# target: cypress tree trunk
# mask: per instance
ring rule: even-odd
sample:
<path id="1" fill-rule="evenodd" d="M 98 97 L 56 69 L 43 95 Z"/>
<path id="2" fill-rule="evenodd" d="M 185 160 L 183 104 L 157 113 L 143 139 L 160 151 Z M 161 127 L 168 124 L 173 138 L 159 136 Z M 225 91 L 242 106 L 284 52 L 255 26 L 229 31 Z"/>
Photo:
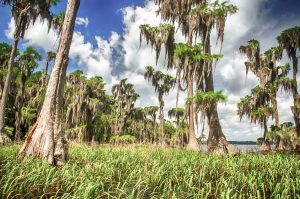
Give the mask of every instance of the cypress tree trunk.
<path id="1" fill-rule="evenodd" d="M 279 115 L 278 111 L 278 107 L 277 103 L 276 94 L 271 96 L 271 102 L 274 109 L 274 114 L 275 126 L 279 128 L 280 128 Z M 283 141 L 280 136 L 277 136 L 275 150 L 281 151 L 285 150 L 285 147 Z"/>
<path id="2" fill-rule="evenodd" d="M 264 133 L 262 147 L 262 151 L 267 152 L 271 150 L 270 144 L 267 138 L 266 139 L 266 134 L 268 131 L 266 118 L 264 121 Z"/>
<path id="3" fill-rule="evenodd" d="M 190 100 L 188 106 L 188 119 L 189 123 L 188 136 L 188 140 L 187 149 L 192 150 L 198 151 L 200 150 L 195 133 L 194 120 L 194 111 L 193 96 L 193 81 L 192 74 L 189 75 L 188 84 L 188 99 Z"/>
<path id="4" fill-rule="evenodd" d="M 64 78 L 67 65 L 69 52 L 73 35 L 75 21 L 78 9 L 80 4 L 80 0 L 68 0 L 65 18 L 64 20 L 59 47 L 52 72 L 49 81 L 44 102 L 36 123 L 31 131 L 28 135 L 18 155 L 18 158 L 22 158 L 25 156 L 36 156 L 41 157 L 47 160 L 49 164 L 60 165 L 64 163 L 67 159 L 67 144 L 64 140 L 64 127 L 62 123 L 62 116 L 61 118 L 62 110 L 63 95 Z"/>
<path id="5" fill-rule="evenodd" d="M 297 88 L 297 82 L 298 60 L 295 54 L 292 58 L 293 64 L 293 82 L 294 84 L 292 92 L 293 94 L 294 104 L 292 108 L 292 110 L 294 117 L 295 125 L 296 129 L 297 137 L 300 137 L 300 101 L 300 97 Z M 300 144 L 296 145 L 296 151 L 300 151 Z"/>
<path id="6" fill-rule="evenodd" d="M 198 144 L 197 139 L 195 134 L 194 117 L 195 119 L 193 96 L 193 84 L 194 78 L 193 73 L 192 71 L 188 71 L 189 74 L 187 82 L 188 90 L 188 98 L 190 101 L 188 105 L 188 128 L 188 140 L 187 149 L 191 150 L 198 151 L 200 150 L 200 146 Z M 193 38 L 191 30 L 189 30 L 188 41 L 188 45 L 191 47 L 193 43 Z M 192 23 L 190 17 L 189 18 L 189 23 Z"/>
<path id="7" fill-rule="evenodd" d="M 213 103 L 206 113 L 208 121 L 209 128 L 208 145 L 208 151 L 211 152 L 216 152 L 220 154 L 228 153 L 228 143 L 224 134 L 223 134 L 221 126 L 219 120 L 217 109 L 217 104 Z M 206 92 L 210 91 L 214 92 L 213 81 L 213 77 L 212 70 L 209 75 L 205 78 L 206 84 Z"/>
<path id="8" fill-rule="evenodd" d="M 210 108 L 206 111 L 206 116 L 207 114 L 209 128 L 208 145 L 208 151 L 211 152 L 216 152 L 220 154 L 228 153 L 228 143 L 224 134 L 223 134 L 218 115 L 217 108 L 217 103 L 213 103 Z M 211 69 L 209 73 L 205 78 L 205 86 L 206 84 L 205 91 L 208 92 L 214 92 L 213 70 L 211 65 Z M 210 34 L 208 32 L 207 35 L 204 35 L 202 40 L 203 40 L 205 51 L 206 53 L 211 54 L 210 38 Z"/>

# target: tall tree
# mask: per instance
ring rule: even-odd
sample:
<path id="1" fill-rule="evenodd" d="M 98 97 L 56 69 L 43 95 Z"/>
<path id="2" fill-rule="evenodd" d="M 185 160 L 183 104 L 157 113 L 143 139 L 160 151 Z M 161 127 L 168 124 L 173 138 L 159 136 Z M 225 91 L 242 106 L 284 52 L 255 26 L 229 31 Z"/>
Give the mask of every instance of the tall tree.
<path id="1" fill-rule="evenodd" d="M 270 96 L 268 92 L 264 89 L 259 86 L 257 86 L 251 90 L 251 95 L 248 95 L 243 98 L 241 98 L 241 101 L 237 104 L 238 108 L 237 112 L 241 120 L 244 116 L 245 116 L 249 118 L 251 123 L 257 124 L 256 123 L 260 124 L 263 128 L 264 130 L 262 148 L 263 151 L 270 151 L 270 145 L 269 141 L 267 137 L 268 128 L 267 125 L 267 121 L 270 116 L 274 117 L 274 108 L 269 104 L 271 100 L 270 101 Z"/>
<path id="2" fill-rule="evenodd" d="M 145 111 L 146 115 L 147 115 L 151 118 L 152 124 L 152 133 L 148 136 L 150 136 L 150 139 L 149 139 L 152 144 L 157 144 L 157 136 L 156 136 L 157 134 L 156 129 L 157 125 L 156 120 L 157 116 L 157 112 L 159 109 L 159 107 L 157 106 L 148 106 L 150 107 L 145 107 Z"/>
<path id="3" fill-rule="evenodd" d="M 237 7 L 225 1 L 221 3 L 217 1 L 213 2 L 208 1 L 208 2 L 202 5 L 198 6 L 191 11 L 191 23 L 196 24 L 189 27 L 191 29 L 195 31 L 196 35 L 199 34 L 201 38 L 202 43 L 204 47 L 204 53 L 211 54 L 211 33 L 214 27 L 217 32 L 217 43 L 220 42 L 222 47 L 222 45 L 224 38 L 225 26 L 228 16 L 233 14 L 237 12 Z M 219 149 L 224 149 L 225 154 L 228 150 L 226 150 L 228 144 L 225 135 L 224 135 L 221 127 L 217 110 L 217 103 L 212 103 L 210 107 L 206 111 L 208 122 L 209 129 L 208 144 L 208 151 L 212 152 Z M 214 93 L 214 83 L 212 66 L 212 62 L 203 63 L 203 67 L 199 70 L 197 77 L 201 78 L 196 80 L 197 84 L 197 91 L 204 91 L 210 93 Z M 201 75 L 203 74 L 203 80 Z"/>
<path id="4" fill-rule="evenodd" d="M 183 132 L 181 127 L 183 126 L 182 124 L 185 119 L 185 117 L 186 113 L 184 108 L 172 108 L 172 109 L 168 111 L 168 115 L 170 118 L 174 118 L 176 123 L 176 130 L 177 142 L 177 146 L 181 146 L 184 147 L 184 138 L 185 133 Z"/>
<path id="5" fill-rule="evenodd" d="M 211 1 L 205 0 L 183 0 L 179 1 L 163 0 L 155 0 L 155 3 L 160 6 L 159 12 L 163 21 L 169 21 L 173 23 L 177 22 L 184 36 L 186 37 L 188 46 L 192 48 L 193 41 L 200 37 L 204 46 L 204 52 L 210 55 L 210 34 L 212 29 L 216 26 L 218 40 L 222 42 L 224 34 L 225 23 L 228 15 L 234 13 L 238 10 L 235 6 L 231 5 L 226 2 L 220 3 L 217 1 L 213 3 L 208 3 Z M 209 146 L 210 151 L 213 151 L 215 146 L 218 146 L 218 140 L 225 137 L 222 132 L 217 113 L 216 105 L 214 105 L 207 111 L 207 115 L 210 129 Z M 204 66 L 199 68 L 199 73 L 197 76 L 201 78 L 196 80 L 198 90 L 204 89 L 206 92 L 213 91 L 213 86 L 212 63 L 208 63 L 208 67 Z M 199 150 L 195 135 L 194 122 L 195 115 L 194 112 L 194 104 L 192 100 L 188 107 L 189 117 L 188 115 L 189 123 L 189 141 L 188 148 L 195 150 Z M 187 86 L 188 94 L 188 98 L 192 99 L 193 97 L 194 84 L 193 73 L 189 72 Z M 198 75 L 204 72 L 203 68 L 207 69 L 203 75 Z M 206 83 L 202 83 L 204 79 Z M 206 85 L 206 87 L 202 86 Z"/>
<path id="6" fill-rule="evenodd" d="M 89 79 L 84 76 L 82 71 L 77 70 L 69 74 L 67 78 L 66 85 L 65 99 L 66 119 L 66 125 L 67 135 L 68 139 L 75 140 L 79 142 L 85 142 L 89 143 L 92 141 L 98 141 L 99 136 L 97 136 L 97 128 L 93 125 L 96 123 L 97 117 L 101 110 L 105 110 L 104 108 L 109 104 L 104 104 L 106 99 L 104 87 L 105 86 L 104 82 L 102 78 L 97 76 Z"/>
<path id="7" fill-rule="evenodd" d="M 62 121 L 63 109 L 63 99 L 65 79 L 66 71 L 68 63 L 68 57 L 72 39 L 74 30 L 76 16 L 80 4 L 80 0 L 68 0 L 67 4 L 66 13 L 63 24 L 59 46 L 54 65 L 49 81 L 44 102 L 42 108 L 35 125 L 27 137 L 17 157 L 22 158 L 25 156 L 38 156 L 47 159 L 49 164 L 60 165 L 64 164 L 66 162 L 68 153 L 66 141 L 64 137 L 64 126 Z"/>
<path id="8" fill-rule="evenodd" d="M 158 99 L 160 106 L 160 112 L 159 110 L 160 118 L 161 138 L 161 143 L 163 146 L 167 143 L 165 143 L 164 126 L 164 101 L 163 97 L 169 93 L 170 91 L 174 86 L 176 82 L 176 80 L 171 76 L 167 74 L 165 74 L 160 71 L 155 71 L 153 67 L 149 66 L 147 66 L 144 75 L 145 79 L 146 79 L 152 82 L 152 86 L 154 86 L 155 90 L 155 91 L 158 95 Z"/>
<path id="9" fill-rule="evenodd" d="M 118 136 L 119 136 L 122 130 L 124 134 L 124 127 L 126 123 L 126 121 L 130 113 L 134 107 L 134 105 L 139 96 L 135 91 L 133 87 L 133 84 L 127 83 L 127 79 L 122 79 L 119 84 L 117 84 L 113 85 L 112 89 L 112 93 L 115 100 L 117 101 L 116 114 L 115 122 L 114 127 L 114 134 Z"/>
<path id="10" fill-rule="evenodd" d="M 188 92 L 188 102 L 186 107 L 188 116 L 189 126 L 189 140 L 187 148 L 193 150 L 199 150 L 200 147 L 197 141 L 194 129 L 195 124 L 194 120 L 196 113 L 194 109 L 194 80 L 197 79 L 197 82 L 203 81 L 206 73 L 210 70 L 210 65 L 213 61 L 222 57 L 221 55 L 215 54 L 209 54 L 204 52 L 203 44 L 198 44 L 191 46 L 188 44 L 178 43 L 174 51 L 174 62 L 177 69 L 177 73 L 178 83 L 184 82 L 187 86 Z M 179 87 L 183 87 L 180 84 Z"/>
<path id="11" fill-rule="evenodd" d="M 38 61 L 41 61 L 41 55 L 35 50 L 31 47 L 28 47 L 18 59 L 18 64 L 21 71 L 21 75 L 20 73 L 21 79 L 20 86 L 20 90 L 16 98 L 16 100 L 15 104 L 17 112 L 16 111 L 15 131 L 15 141 L 20 141 L 20 136 L 22 117 L 22 112 L 23 106 L 25 99 L 25 93 L 26 83 L 28 78 L 36 67 L 38 66 Z"/>
<path id="12" fill-rule="evenodd" d="M 277 93 L 281 85 L 284 89 L 284 90 L 288 91 L 289 89 L 287 78 L 290 68 L 288 64 L 283 66 L 278 66 L 277 63 L 282 57 L 282 47 L 274 47 L 268 50 L 264 53 L 260 55 L 260 45 L 259 41 L 255 40 L 250 40 L 246 46 L 241 46 L 239 51 L 247 55 L 248 60 L 245 62 L 246 70 L 246 75 L 250 71 L 257 76 L 260 84 L 259 86 L 265 90 L 269 96 L 274 112 L 275 126 L 280 129 L 280 124 L 278 108 L 277 99 Z M 276 149 L 280 144 L 280 137 L 278 137 L 278 141 Z"/>
<path id="13" fill-rule="evenodd" d="M 4 129 L 5 123 L 4 125 L 5 119 L 5 108 L 9 92 L 9 88 L 12 80 L 12 76 L 13 64 L 14 64 L 19 40 L 24 37 L 25 32 L 31 22 L 35 22 L 38 17 L 41 17 L 41 19 L 47 19 L 49 23 L 49 30 L 53 22 L 53 17 L 50 12 L 51 5 L 56 4 L 58 0 L 40 1 L 42 0 L 29 0 L 31 1 L 23 0 L 1 0 L 0 2 L 5 5 L 10 5 L 13 18 L 15 22 L 15 29 L 13 39 L 13 43 L 10 55 L 10 58 L 8 62 L 7 73 L 5 83 L 2 91 L 0 105 L 0 145 L 2 141 L 1 137 L 5 135 Z"/>
<path id="14" fill-rule="evenodd" d="M 277 39 L 280 45 L 286 52 L 289 58 L 292 62 L 293 70 L 292 69 L 293 74 L 292 79 L 293 83 L 293 87 L 292 89 L 294 104 L 292 108 L 292 111 L 294 115 L 295 124 L 296 128 L 297 136 L 300 137 L 300 98 L 297 86 L 298 63 L 297 51 L 299 51 L 300 49 L 300 27 L 296 26 L 285 30 L 281 33 L 281 35 L 277 37 Z M 300 150 L 300 145 L 298 145 L 296 150 Z"/>

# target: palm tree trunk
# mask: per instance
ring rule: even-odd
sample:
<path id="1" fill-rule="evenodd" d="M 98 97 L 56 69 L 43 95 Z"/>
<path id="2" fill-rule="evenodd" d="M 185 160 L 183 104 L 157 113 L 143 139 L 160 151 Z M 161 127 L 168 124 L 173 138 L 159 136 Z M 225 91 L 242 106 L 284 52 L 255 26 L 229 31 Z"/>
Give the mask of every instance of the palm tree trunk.
<path id="1" fill-rule="evenodd" d="M 161 145 L 164 146 L 166 145 L 165 141 L 164 128 L 164 114 L 163 110 L 164 108 L 164 104 L 162 101 L 160 104 L 160 118 L 161 134 Z"/>
<path id="2" fill-rule="evenodd" d="M 156 145 L 157 143 L 156 138 L 157 140 L 156 131 L 156 115 L 154 115 L 153 120 L 153 144 Z"/>
<path id="3" fill-rule="evenodd" d="M 64 127 L 61 123 L 62 103 L 63 95 L 64 77 L 67 65 L 69 52 L 73 35 L 75 21 L 78 9 L 80 4 L 80 0 L 68 0 L 65 18 L 63 24 L 60 42 L 58 52 L 55 60 L 55 64 L 52 72 L 49 81 L 44 102 L 36 123 L 31 131 L 28 135 L 18 155 L 18 158 L 22 158 L 25 156 L 38 156 L 47 160 L 49 164 L 60 165 L 66 161 L 67 155 L 67 145 L 64 141 Z"/>
<path id="4" fill-rule="evenodd" d="M 42 88 L 46 83 L 46 82 L 48 70 L 50 58 L 51 57 L 47 56 L 46 61 L 46 62 L 44 70 L 42 81 Z"/>

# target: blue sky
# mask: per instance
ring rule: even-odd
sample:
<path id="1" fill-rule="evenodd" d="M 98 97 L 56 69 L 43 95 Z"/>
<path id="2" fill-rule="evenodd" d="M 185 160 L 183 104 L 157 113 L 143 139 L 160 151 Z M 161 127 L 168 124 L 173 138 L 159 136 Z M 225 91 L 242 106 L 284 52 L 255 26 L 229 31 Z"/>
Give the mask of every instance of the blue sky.
<path id="1" fill-rule="evenodd" d="M 160 21 L 155 12 L 158 8 L 152 1 L 136 0 L 82 0 L 77 17 L 89 24 L 81 24 L 77 23 L 70 53 L 71 61 L 67 70 L 81 69 L 90 77 L 95 75 L 102 76 L 107 83 L 106 88 L 109 94 L 112 85 L 127 77 L 129 82 L 134 84 L 135 88 L 141 96 L 136 106 L 144 106 L 157 105 L 158 101 L 153 89 L 143 77 L 144 67 L 151 64 L 158 69 L 174 75 L 174 71 L 167 71 L 164 65 L 164 61 L 161 56 L 157 67 L 155 63 L 155 56 L 150 46 L 143 43 L 141 48 L 139 42 L 139 25 L 146 23 L 153 25 L 158 25 Z M 236 105 L 241 98 L 249 93 L 252 87 L 258 84 L 257 78 L 251 73 L 246 80 L 244 61 L 246 57 L 238 52 L 239 46 L 254 38 L 260 40 L 262 51 L 277 45 L 276 36 L 280 34 L 282 30 L 300 24 L 300 0 L 229 0 L 239 8 L 238 13 L 228 18 L 225 31 L 225 38 L 222 53 L 224 57 L 217 65 L 214 77 L 216 90 L 223 90 L 228 97 L 228 103 L 218 105 L 219 114 L 224 133 L 231 140 L 255 140 L 263 134 L 260 125 L 250 125 L 247 119 L 240 121 L 236 114 Z M 24 40 L 19 45 L 20 50 L 29 45 L 38 49 L 43 56 L 47 50 L 55 50 L 59 36 L 52 30 L 47 34 L 46 24 L 37 23 L 29 28 Z M 0 41 L 12 42 L 6 33 L 13 33 L 10 15 L 10 8 L 0 6 Z M 278 93 L 278 99 L 281 122 L 293 121 L 291 111 L 292 97 L 283 93 Z M 165 99 L 166 105 L 166 112 L 175 105 L 176 91 L 172 91 Z M 55 14 L 64 11 L 66 4 L 65 0 L 52 10 Z M 185 41 L 179 31 L 176 35 L 176 41 Z M 186 94 L 181 92 L 180 106 L 183 106 Z M 44 61 L 42 61 L 39 68 L 43 67 Z M 285 58 L 282 63 L 289 61 Z M 273 124 L 270 118 L 269 125 Z M 219 48 L 215 47 L 217 54 Z"/>
<path id="2" fill-rule="evenodd" d="M 123 8 L 129 6 L 144 6 L 144 0 L 81 0 L 81 4 L 78 13 L 78 17 L 87 17 L 89 20 L 89 28 L 85 29 L 79 26 L 75 28 L 81 31 L 86 35 L 88 39 L 93 39 L 94 35 L 100 35 L 106 38 L 110 37 L 111 31 L 114 31 L 120 33 L 123 31 L 123 27 L 122 20 L 123 16 L 121 10 Z M 0 30 L 5 30 L 10 19 L 10 8 L 1 6 L 0 9 L 1 16 L 0 21 Z M 64 12 L 66 5 L 66 0 L 61 0 L 61 2 L 55 7 L 52 10 L 53 13 L 57 13 Z M 7 39 L 6 38 L 3 31 L 1 31 L 0 38 L 2 41 Z"/>

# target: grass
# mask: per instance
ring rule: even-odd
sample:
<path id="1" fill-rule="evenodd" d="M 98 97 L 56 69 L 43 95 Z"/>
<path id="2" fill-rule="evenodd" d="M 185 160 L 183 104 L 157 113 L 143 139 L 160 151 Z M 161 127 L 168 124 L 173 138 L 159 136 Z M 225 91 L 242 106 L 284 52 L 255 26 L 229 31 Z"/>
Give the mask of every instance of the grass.
<path id="1" fill-rule="evenodd" d="M 19 146 L 0 147 L 0 198 L 120 198 L 221 198 L 292 198 L 300 198 L 300 161 L 299 156 L 292 155 L 276 154 L 263 155 L 259 154 L 245 154 L 234 157 L 218 157 L 206 154 L 174 149 L 156 149 L 144 147 L 121 148 L 109 147 L 89 147 L 77 145 L 70 148 L 70 161 L 62 168 L 51 167 L 38 159 L 25 159 L 21 164 L 14 160 Z"/>

